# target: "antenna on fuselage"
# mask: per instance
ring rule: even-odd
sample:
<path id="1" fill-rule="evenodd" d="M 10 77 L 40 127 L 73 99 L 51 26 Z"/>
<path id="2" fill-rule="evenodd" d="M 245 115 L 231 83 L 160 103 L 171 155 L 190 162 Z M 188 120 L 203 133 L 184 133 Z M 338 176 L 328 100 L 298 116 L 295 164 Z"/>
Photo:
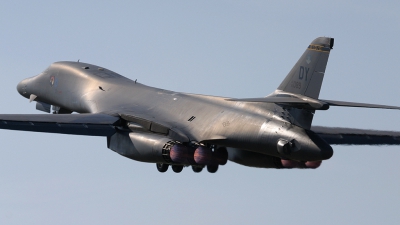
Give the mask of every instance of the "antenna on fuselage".
<path id="1" fill-rule="evenodd" d="M 81 61 L 80 60 L 79 58 L 77 62 Z"/>
<path id="2" fill-rule="evenodd" d="M 135 85 L 137 81 L 137 80 L 136 78 L 135 81 Z"/>

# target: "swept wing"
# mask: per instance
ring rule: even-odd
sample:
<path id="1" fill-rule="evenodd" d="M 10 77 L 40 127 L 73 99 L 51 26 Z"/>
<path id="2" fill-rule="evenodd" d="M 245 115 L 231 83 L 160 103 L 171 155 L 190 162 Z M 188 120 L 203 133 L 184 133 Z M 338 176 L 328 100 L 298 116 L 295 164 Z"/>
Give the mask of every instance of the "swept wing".
<path id="1" fill-rule="evenodd" d="M 42 132 L 53 133 L 68 134 L 94 136 L 112 136 L 116 131 L 115 126 L 119 124 L 119 117 L 116 117 L 104 114 L 22 114 L 0 114 L 0 129 L 18 130 L 25 131 Z"/>
<path id="2" fill-rule="evenodd" d="M 332 127 L 314 126 L 310 129 L 318 134 L 322 138 L 329 144 L 336 145 L 400 145 L 400 132 L 388 131 L 383 131 L 363 129 L 344 128 L 336 127 Z"/>

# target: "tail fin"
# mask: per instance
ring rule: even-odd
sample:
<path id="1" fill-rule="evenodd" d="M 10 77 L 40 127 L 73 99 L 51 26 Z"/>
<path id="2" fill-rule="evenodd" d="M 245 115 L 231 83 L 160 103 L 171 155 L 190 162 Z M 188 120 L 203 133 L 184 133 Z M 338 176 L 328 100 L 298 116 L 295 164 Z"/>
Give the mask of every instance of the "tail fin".
<path id="1" fill-rule="evenodd" d="M 320 37 L 314 40 L 309 46 L 278 88 L 280 90 L 291 93 L 304 95 L 316 99 L 318 99 L 329 55 L 331 49 L 333 48 L 334 38 Z"/>

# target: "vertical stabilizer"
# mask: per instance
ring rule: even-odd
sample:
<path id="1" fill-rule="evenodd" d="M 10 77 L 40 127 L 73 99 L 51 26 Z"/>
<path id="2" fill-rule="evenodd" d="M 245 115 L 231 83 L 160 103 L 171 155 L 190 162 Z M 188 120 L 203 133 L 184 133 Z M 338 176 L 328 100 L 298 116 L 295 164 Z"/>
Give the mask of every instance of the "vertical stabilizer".
<path id="1" fill-rule="evenodd" d="M 304 95 L 316 99 L 318 99 L 329 55 L 334 43 L 334 39 L 326 37 L 319 37 L 314 40 L 309 46 L 278 88 L 280 90 L 291 93 Z"/>

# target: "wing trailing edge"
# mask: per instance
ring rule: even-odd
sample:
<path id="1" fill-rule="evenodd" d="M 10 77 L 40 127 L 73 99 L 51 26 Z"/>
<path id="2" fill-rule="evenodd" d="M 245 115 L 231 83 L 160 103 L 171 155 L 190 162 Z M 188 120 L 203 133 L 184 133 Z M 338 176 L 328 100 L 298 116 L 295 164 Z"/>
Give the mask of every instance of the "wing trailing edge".
<path id="1" fill-rule="evenodd" d="M 104 114 L 0 114 L 0 129 L 27 131 L 38 132 L 54 133 L 80 135 L 95 136 L 111 136 L 116 132 L 115 128 L 119 123 L 120 118 Z"/>
<path id="2" fill-rule="evenodd" d="M 336 145 L 400 145 L 400 132 L 389 131 L 385 131 L 362 129 L 344 128 L 334 127 L 330 127 L 314 126 L 310 129 L 317 134 L 329 144 Z"/>

